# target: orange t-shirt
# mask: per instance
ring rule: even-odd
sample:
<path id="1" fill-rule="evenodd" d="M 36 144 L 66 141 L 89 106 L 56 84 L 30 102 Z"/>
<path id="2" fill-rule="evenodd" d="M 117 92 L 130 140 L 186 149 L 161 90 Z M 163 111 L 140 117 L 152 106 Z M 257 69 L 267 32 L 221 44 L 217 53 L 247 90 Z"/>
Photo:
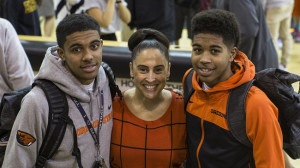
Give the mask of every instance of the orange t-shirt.
<path id="1" fill-rule="evenodd" d="M 186 138 L 186 117 L 184 111 L 184 104 L 183 97 L 172 92 L 172 101 L 167 111 L 162 117 L 154 121 L 145 121 L 137 117 L 131 113 L 125 103 L 124 98 L 120 101 L 116 100 L 113 101 L 113 127 L 111 147 L 111 167 L 138 168 L 144 168 L 142 167 L 153 168 L 180 167 L 183 162 L 186 158 L 187 149 Z"/>

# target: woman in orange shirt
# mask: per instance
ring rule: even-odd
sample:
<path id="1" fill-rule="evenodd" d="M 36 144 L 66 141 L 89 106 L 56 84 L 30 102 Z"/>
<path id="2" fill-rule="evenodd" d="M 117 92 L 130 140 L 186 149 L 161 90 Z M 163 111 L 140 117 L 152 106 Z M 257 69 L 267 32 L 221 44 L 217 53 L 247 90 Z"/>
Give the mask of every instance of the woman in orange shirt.
<path id="1" fill-rule="evenodd" d="M 187 149 L 186 140 L 186 122 L 185 118 L 183 97 L 172 92 L 164 89 L 166 82 L 170 75 L 169 48 L 169 42 L 166 36 L 160 32 L 153 29 L 140 29 L 131 36 L 128 42 L 129 49 L 132 51 L 132 59 L 130 63 L 130 75 L 135 84 L 134 88 L 124 91 L 122 100 L 117 97 L 113 102 L 113 108 L 114 122 L 111 147 L 111 167 L 149 168 L 182 167 L 182 163 L 186 158 Z"/>

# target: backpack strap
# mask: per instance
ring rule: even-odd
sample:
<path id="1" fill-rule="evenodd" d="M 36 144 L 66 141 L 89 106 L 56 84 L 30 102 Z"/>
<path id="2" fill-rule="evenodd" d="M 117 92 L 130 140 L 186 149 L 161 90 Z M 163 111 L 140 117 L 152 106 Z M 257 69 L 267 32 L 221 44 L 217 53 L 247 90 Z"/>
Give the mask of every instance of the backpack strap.
<path id="1" fill-rule="evenodd" d="M 228 98 L 226 114 L 227 116 L 227 120 L 228 126 L 234 138 L 244 145 L 250 148 L 252 148 L 252 144 L 249 140 L 246 131 L 246 122 L 245 103 L 248 92 L 252 86 L 254 81 L 254 79 L 237 87 L 231 90 Z"/>
<path id="2" fill-rule="evenodd" d="M 101 65 L 103 68 L 105 72 L 107 77 L 108 77 L 110 90 L 112 99 L 116 96 L 116 92 L 117 93 L 121 100 L 122 98 L 122 93 L 115 81 L 114 73 L 113 72 L 110 66 L 106 63 L 102 61 Z"/>
<path id="3" fill-rule="evenodd" d="M 190 98 L 194 92 L 195 91 L 192 85 L 192 78 L 194 73 L 194 69 L 191 69 L 186 76 L 184 80 L 184 109 L 186 109 L 186 107 Z"/>
<path id="4" fill-rule="evenodd" d="M 63 139 L 66 130 L 67 124 L 71 120 L 68 115 L 69 107 L 68 109 L 68 104 L 65 93 L 64 93 L 55 85 L 51 81 L 47 80 L 43 80 L 39 79 L 34 81 L 33 86 L 37 85 L 43 90 L 46 96 L 49 106 L 49 111 L 48 124 L 45 136 L 42 143 L 36 163 L 36 168 L 43 167 L 48 159 L 52 158 L 55 153 L 60 145 Z M 78 163 L 81 163 L 81 160 L 77 160 Z M 67 122 L 66 120 L 67 117 Z M 75 147 L 75 142 L 74 145 Z"/>
<path id="5" fill-rule="evenodd" d="M 255 161 L 253 155 L 252 144 L 248 138 L 246 131 L 246 119 L 245 104 L 247 95 L 255 80 L 256 79 L 252 79 L 252 80 L 237 87 L 231 90 L 228 98 L 227 105 L 226 116 L 227 114 L 227 120 L 228 126 L 234 138 L 240 142 L 242 144 L 249 148 L 251 148 L 251 152 L 252 154 L 250 158 L 249 163 L 251 168 L 255 168 Z"/>

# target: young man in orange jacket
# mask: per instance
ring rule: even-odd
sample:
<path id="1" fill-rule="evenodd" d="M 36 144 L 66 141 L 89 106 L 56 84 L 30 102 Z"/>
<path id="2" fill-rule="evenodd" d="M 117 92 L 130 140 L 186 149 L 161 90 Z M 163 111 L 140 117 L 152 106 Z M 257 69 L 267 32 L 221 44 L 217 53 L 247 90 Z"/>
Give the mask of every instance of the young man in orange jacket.
<path id="1" fill-rule="evenodd" d="M 239 42 L 240 36 L 238 24 L 235 16 L 231 12 L 220 10 L 211 10 L 198 13 L 192 20 L 193 49 L 191 58 L 194 71 L 192 81 L 192 85 L 195 91 L 190 98 L 186 107 L 189 155 L 188 153 L 187 167 L 191 168 L 202 167 L 208 168 L 213 167 L 250 167 L 248 166 L 280 168 L 284 167 L 283 146 L 283 139 L 281 129 L 278 120 L 278 111 L 276 107 L 268 98 L 265 93 L 253 85 L 249 90 L 245 104 L 246 120 L 246 133 L 250 141 L 253 145 L 253 148 L 248 148 L 234 138 L 228 126 L 226 110 L 228 97 L 231 89 L 235 88 L 253 79 L 255 75 L 255 66 L 247 57 L 244 53 L 240 52 L 237 47 Z M 184 81 L 188 72 L 187 72 L 183 80 Z"/>

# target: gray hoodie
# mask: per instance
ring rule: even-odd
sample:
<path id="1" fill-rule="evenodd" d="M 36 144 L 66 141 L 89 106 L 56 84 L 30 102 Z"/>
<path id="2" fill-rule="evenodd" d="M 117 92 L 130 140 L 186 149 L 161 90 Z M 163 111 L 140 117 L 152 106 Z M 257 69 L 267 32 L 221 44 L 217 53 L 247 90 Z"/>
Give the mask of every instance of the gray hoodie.
<path id="1" fill-rule="evenodd" d="M 82 116 L 72 100 L 70 98 L 71 95 L 79 100 L 89 119 L 93 125 L 96 132 L 98 128 L 96 126 L 99 121 L 100 107 L 101 98 L 99 93 L 102 89 L 104 93 L 104 108 L 103 123 L 99 134 L 100 144 L 100 152 L 109 168 L 109 158 L 112 123 L 112 104 L 110 92 L 108 84 L 108 80 L 102 67 L 100 67 L 98 75 L 95 80 L 93 91 L 87 91 L 73 75 L 63 66 L 62 61 L 57 55 L 56 50 L 56 46 L 48 49 L 36 79 L 46 79 L 50 80 L 64 92 L 66 93 L 69 106 L 69 117 L 73 120 L 76 130 L 78 142 L 78 146 L 81 152 L 81 159 L 83 167 L 86 168 L 92 167 L 97 152 L 95 143 L 87 128 Z M 9 168 L 22 167 L 34 167 L 38 153 L 45 135 L 48 119 L 49 108 L 44 92 L 38 87 L 34 87 L 24 98 L 22 102 L 21 109 L 14 124 L 6 152 L 3 167 Z M 68 125 L 63 141 L 52 159 L 47 161 L 45 167 L 65 168 L 72 167 L 78 167 L 76 159 L 72 154 L 73 144 L 73 130 L 72 126 Z M 37 140 L 29 146 L 21 145 L 16 139 L 17 130 L 27 133 L 34 137 Z"/>

